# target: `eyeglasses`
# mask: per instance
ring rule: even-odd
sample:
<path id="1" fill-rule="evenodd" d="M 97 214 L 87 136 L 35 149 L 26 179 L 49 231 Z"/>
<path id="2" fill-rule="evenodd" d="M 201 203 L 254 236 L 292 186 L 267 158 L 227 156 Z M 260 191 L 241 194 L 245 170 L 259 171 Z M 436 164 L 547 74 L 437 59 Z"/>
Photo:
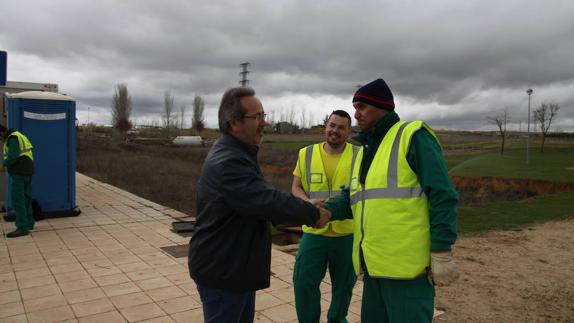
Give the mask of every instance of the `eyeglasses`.
<path id="1" fill-rule="evenodd" d="M 256 113 L 258 114 L 250 115 L 245 115 L 243 116 L 244 120 L 245 118 L 249 119 L 253 119 L 257 121 L 264 121 L 266 119 L 267 115 L 268 114 L 262 113 Z"/>

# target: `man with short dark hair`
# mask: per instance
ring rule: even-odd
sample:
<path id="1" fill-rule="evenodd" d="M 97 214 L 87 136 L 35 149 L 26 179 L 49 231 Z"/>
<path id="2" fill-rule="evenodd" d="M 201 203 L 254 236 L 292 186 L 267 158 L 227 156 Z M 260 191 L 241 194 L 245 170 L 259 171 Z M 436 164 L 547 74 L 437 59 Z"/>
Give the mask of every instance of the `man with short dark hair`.
<path id="1" fill-rule="evenodd" d="M 353 219 L 330 221 L 325 228 L 315 228 L 303 226 L 303 236 L 297 254 L 293 276 L 296 309 L 299 323 L 319 323 L 321 314 L 321 295 L 320 286 L 328 267 L 331 281 L 331 302 L 327 315 L 328 322 L 336 323 L 345 322 L 356 278 L 352 265 Z M 323 202 L 340 194 L 341 187 L 349 183 L 351 172 L 359 147 L 346 143 L 351 134 L 351 117 L 345 110 L 334 110 L 325 124 L 325 141 L 302 148 L 299 152 L 299 158 L 293 174 L 292 191 L 293 195 L 314 202 Z"/>
<path id="2" fill-rule="evenodd" d="M 18 131 L 12 130 L 0 124 L 0 137 L 3 142 L 3 162 L 1 168 L 2 171 L 7 170 L 10 177 L 10 195 L 13 209 L 16 215 L 15 220 L 16 230 L 6 234 L 6 237 L 11 238 L 28 235 L 30 231 L 34 228 L 34 221 L 32 209 L 32 177 L 34 173 L 34 167 L 33 154 L 32 150 L 33 146 L 25 135 Z"/>
<path id="3" fill-rule="evenodd" d="M 435 294 L 434 285 L 448 285 L 458 278 L 458 272 L 452 258 L 452 246 L 457 238 L 456 225 L 458 195 L 449 178 L 438 140 L 433 130 L 422 121 L 405 122 L 400 120 L 396 112 L 392 92 L 383 79 L 378 79 L 358 89 L 353 97 L 355 116 L 362 131 L 358 139 L 363 145 L 357 159 L 349 186 L 340 196 L 325 203 L 326 208 L 333 212 L 332 220 L 354 218 L 353 265 L 358 276 L 364 279 L 361 315 L 361 322 L 432 322 L 433 308 Z"/>
<path id="4" fill-rule="evenodd" d="M 223 95 L 219 109 L 219 126 L 222 136 L 212 147 L 204 163 L 197 187 L 197 220 L 194 235 L 190 242 L 188 264 L 191 277 L 196 283 L 203 306 L 205 323 L 253 322 L 255 310 L 255 292 L 270 286 L 271 243 L 270 224 L 304 225 L 323 227 L 329 220 L 328 212 L 289 194 L 276 190 L 263 177 L 257 159 L 258 146 L 262 139 L 266 116 L 261 103 L 252 89 L 245 87 L 228 89 Z"/>

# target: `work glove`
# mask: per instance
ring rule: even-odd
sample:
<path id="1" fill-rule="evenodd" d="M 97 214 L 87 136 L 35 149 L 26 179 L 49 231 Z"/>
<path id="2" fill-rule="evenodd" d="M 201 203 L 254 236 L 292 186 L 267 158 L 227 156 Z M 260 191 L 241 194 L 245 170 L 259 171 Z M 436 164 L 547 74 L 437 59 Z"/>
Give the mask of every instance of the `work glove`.
<path id="1" fill-rule="evenodd" d="M 459 274 L 458 269 L 453 259 L 451 250 L 446 252 L 431 252 L 431 267 L 428 276 L 429 280 L 433 285 L 442 286 L 448 286 L 459 278 Z"/>

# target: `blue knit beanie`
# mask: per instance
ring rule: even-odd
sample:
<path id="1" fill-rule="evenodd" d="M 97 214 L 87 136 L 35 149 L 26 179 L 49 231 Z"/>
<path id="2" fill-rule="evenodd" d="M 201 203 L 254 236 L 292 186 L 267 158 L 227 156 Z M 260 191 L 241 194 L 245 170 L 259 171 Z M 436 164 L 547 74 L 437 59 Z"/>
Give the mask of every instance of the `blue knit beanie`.
<path id="1" fill-rule="evenodd" d="M 392 93 L 390 89 L 387 85 L 383 79 L 380 78 L 363 86 L 357 90 L 353 97 L 353 102 L 360 102 L 371 105 L 378 108 L 383 109 L 390 111 L 394 110 L 394 101 Z"/>

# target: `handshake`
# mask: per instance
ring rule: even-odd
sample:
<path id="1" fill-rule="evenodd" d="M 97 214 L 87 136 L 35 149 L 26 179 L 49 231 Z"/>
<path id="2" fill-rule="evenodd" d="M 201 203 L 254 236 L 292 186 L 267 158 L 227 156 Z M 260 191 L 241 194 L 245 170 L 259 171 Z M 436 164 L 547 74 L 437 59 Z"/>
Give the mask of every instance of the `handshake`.
<path id="1" fill-rule="evenodd" d="M 319 219 L 316 222 L 313 226 L 315 228 L 324 228 L 331 219 L 331 212 L 325 208 L 323 202 L 321 201 L 315 200 L 310 201 L 318 208 L 320 215 Z"/>

